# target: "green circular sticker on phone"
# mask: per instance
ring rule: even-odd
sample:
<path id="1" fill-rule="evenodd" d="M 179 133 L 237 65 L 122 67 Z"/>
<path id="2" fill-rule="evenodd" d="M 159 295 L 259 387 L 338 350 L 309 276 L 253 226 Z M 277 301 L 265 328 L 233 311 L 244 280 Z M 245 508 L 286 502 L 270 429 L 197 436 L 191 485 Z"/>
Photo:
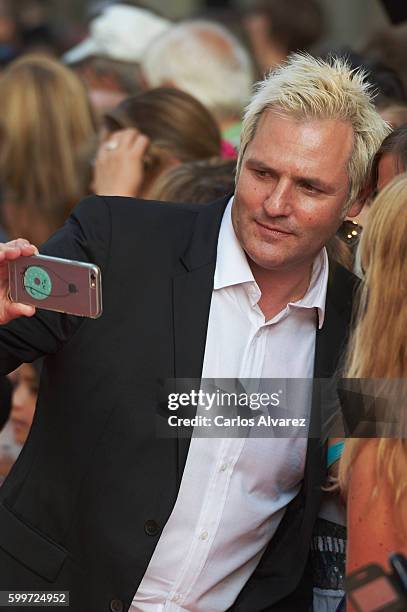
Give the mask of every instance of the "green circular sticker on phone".
<path id="1" fill-rule="evenodd" d="M 52 282 L 48 273 L 42 268 L 38 266 L 30 266 L 25 270 L 23 279 L 24 283 L 24 288 L 31 297 L 37 300 L 43 300 L 50 296 L 52 289 Z"/>

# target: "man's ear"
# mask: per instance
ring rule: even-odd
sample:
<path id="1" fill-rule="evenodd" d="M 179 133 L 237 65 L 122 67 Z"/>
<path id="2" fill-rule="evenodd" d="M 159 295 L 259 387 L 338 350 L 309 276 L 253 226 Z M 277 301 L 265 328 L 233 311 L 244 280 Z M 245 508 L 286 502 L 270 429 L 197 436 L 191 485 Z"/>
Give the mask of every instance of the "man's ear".
<path id="1" fill-rule="evenodd" d="M 358 199 L 353 203 L 349 209 L 346 214 L 346 217 L 357 217 L 360 213 L 364 205 L 365 201 L 366 200 L 362 200 Z"/>
<path id="2" fill-rule="evenodd" d="M 364 185 L 357 198 L 351 206 L 347 212 L 346 217 L 355 217 L 359 215 L 363 207 L 371 196 L 372 192 L 372 186 L 369 182 Z"/>

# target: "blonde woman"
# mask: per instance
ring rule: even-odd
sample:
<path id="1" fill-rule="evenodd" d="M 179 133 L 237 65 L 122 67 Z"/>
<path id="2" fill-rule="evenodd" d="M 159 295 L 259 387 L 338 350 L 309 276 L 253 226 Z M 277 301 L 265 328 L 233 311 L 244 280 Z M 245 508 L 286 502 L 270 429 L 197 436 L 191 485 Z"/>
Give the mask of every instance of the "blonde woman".
<path id="1" fill-rule="evenodd" d="M 368 224 L 361 238 L 361 258 L 365 273 L 365 282 L 362 291 L 358 322 L 351 341 L 348 354 L 346 371 L 349 378 L 372 379 L 407 379 L 407 177 L 405 173 L 392 181 L 380 194 L 372 206 Z M 395 550 L 407 554 L 407 442 L 405 438 L 407 426 L 406 412 L 407 408 L 405 392 L 392 406 L 397 412 L 400 437 L 373 439 L 347 439 L 340 465 L 340 483 L 347 497 L 348 515 L 348 538 L 347 573 L 374 561 L 388 568 L 388 555 Z"/>
<path id="2" fill-rule="evenodd" d="M 56 229 L 61 226 L 75 203 L 88 192 L 91 172 L 87 168 L 88 151 L 95 133 L 95 127 L 85 88 L 75 74 L 56 60 L 41 55 L 26 55 L 11 64 L 0 78 L 1 117 L 2 125 L 0 144 L 0 175 L 2 188 L 4 221 L 8 236 L 12 238 L 23 235 L 36 244 L 40 244 Z"/>

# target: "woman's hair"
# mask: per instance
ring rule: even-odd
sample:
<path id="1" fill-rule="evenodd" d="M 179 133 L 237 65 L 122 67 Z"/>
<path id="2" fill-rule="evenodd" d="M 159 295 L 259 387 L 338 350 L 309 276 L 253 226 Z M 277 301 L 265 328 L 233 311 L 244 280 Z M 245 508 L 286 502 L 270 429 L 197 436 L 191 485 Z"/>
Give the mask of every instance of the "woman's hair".
<path id="1" fill-rule="evenodd" d="M 147 169 L 151 169 L 160 162 L 163 152 L 181 162 L 188 162 L 212 157 L 220 154 L 221 142 L 221 134 L 214 119 L 204 106 L 190 95 L 176 89 L 163 87 L 154 89 L 138 95 L 127 98 L 109 113 L 105 115 L 104 121 L 106 128 L 110 132 L 126 128 L 136 128 L 150 139 L 151 143 L 146 156 Z"/>
<path id="2" fill-rule="evenodd" d="M 378 181 L 378 167 L 381 160 L 384 155 L 389 153 L 395 156 L 400 173 L 407 170 L 407 124 L 394 129 L 383 141 L 374 157 L 372 165 L 372 186 L 375 187 Z"/>
<path id="3" fill-rule="evenodd" d="M 84 184 L 90 177 L 81 168 L 85 160 L 85 155 L 95 133 L 95 127 L 85 88 L 75 74 L 56 60 L 40 55 L 27 55 L 10 64 L 0 79 L 0 97 L 2 104 L 1 118 L 2 122 L 0 175 L 5 200 L 40 216 L 50 227 L 50 231 L 63 223 L 73 205 L 86 193 L 88 185 Z"/>
<path id="4" fill-rule="evenodd" d="M 365 281 L 362 286 L 356 326 L 349 344 L 345 367 L 346 377 L 359 379 L 363 390 L 363 379 L 379 379 L 378 386 L 387 385 L 390 390 L 388 397 L 394 397 L 394 402 L 390 404 L 390 410 L 395 409 L 400 432 L 405 431 L 407 420 L 406 414 L 407 406 L 405 392 L 395 396 L 391 389 L 401 388 L 396 381 L 407 377 L 407 310 L 406 306 L 407 290 L 407 176 L 403 175 L 393 180 L 379 195 L 372 205 L 369 221 L 361 236 L 361 258 L 365 273 Z M 386 478 L 394 494 L 396 518 L 400 521 L 407 536 L 407 517 L 402 517 L 402 502 L 405 510 L 407 487 L 407 440 L 400 438 L 382 438 L 378 440 L 377 461 L 377 471 L 381 478 Z M 352 464 L 363 443 L 362 439 L 348 439 L 346 443 L 340 469 L 340 483 L 345 490 Z"/>
<path id="5" fill-rule="evenodd" d="M 407 175 L 402 175 L 391 182 L 379 195 L 373 203 L 368 223 L 362 234 L 360 245 L 362 264 L 365 270 L 365 280 L 362 290 L 358 321 L 348 353 L 346 370 L 349 377 L 362 378 L 401 378 L 407 374 L 407 311 L 405 304 L 407 293 Z"/>
<path id="6" fill-rule="evenodd" d="M 358 321 L 348 353 L 346 370 L 349 378 L 401 378 L 407 374 L 407 309 L 405 305 L 407 294 L 407 176 L 401 175 L 394 180 L 381 192 L 373 203 L 368 223 L 362 234 L 360 244 L 362 264 L 365 269 L 365 282 L 362 290 Z"/>
<path id="7" fill-rule="evenodd" d="M 158 180 L 151 197 L 157 200 L 179 203 L 205 204 L 232 193 L 234 189 L 234 176 L 236 164 L 236 160 L 217 158 L 181 164 L 164 175 Z"/>

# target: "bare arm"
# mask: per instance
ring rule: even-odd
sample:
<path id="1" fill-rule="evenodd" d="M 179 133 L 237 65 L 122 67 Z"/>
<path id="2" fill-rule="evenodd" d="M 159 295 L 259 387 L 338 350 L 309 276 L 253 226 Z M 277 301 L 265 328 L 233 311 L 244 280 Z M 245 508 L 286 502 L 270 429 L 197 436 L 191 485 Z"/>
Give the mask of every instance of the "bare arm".
<path id="1" fill-rule="evenodd" d="M 376 484 L 376 459 L 378 440 L 367 440 L 357 457 L 353 466 L 349 485 L 348 500 L 348 537 L 347 574 L 371 562 L 378 563 L 388 570 L 388 557 L 391 552 L 402 552 L 407 555 L 407 535 L 400 534 L 395 523 L 395 511 L 391 489 L 388 482 L 380 482 L 377 496 L 372 497 Z"/>

